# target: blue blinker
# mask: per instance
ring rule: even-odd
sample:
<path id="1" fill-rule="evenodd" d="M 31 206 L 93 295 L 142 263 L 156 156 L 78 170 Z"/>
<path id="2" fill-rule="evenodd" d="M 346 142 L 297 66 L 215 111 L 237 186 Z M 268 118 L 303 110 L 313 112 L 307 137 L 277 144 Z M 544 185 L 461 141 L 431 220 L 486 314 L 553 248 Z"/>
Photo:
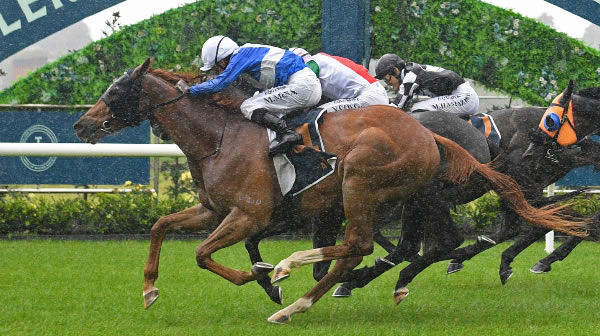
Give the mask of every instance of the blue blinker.
<path id="1" fill-rule="evenodd" d="M 560 123 L 560 117 L 555 113 L 550 113 L 548 114 L 547 114 L 544 120 L 544 126 L 547 130 L 551 132 L 556 131 L 559 129 Z"/>

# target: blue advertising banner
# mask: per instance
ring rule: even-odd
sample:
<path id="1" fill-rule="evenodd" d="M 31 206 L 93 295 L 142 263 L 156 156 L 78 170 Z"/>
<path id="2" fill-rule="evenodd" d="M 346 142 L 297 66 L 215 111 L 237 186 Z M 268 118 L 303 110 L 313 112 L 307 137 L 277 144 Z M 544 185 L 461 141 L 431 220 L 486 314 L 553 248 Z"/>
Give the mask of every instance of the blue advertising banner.
<path id="1" fill-rule="evenodd" d="M 77 157 L 23 157 L 0 157 L 0 184 L 65 184 L 88 185 L 120 185 L 128 180 L 134 183 L 148 184 L 150 179 L 150 158 L 102 157 L 89 158 Z M 26 111 L 19 109 L 1 108 L 0 113 L 0 142 L 23 143 L 78 143 L 82 142 L 76 137 L 72 126 L 84 112 L 80 111 L 70 111 L 57 109 L 39 112 L 35 111 Z M 102 143 L 150 143 L 150 127 L 147 121 L 138 127 L 124 129 L 116 134 L 110 135 L 103 139 Z"/>
<path id="2" fill-rule="evenodd" d="M 126 0 L 1 0 L 0 5 L 0 46 L 0 62 L 20 50 L 66 27 L 102 10 L 117 4 Z"/>
<path id="3" fill-rule="evenodd" d="M 368 53 L 365 51 L 369 43 L 368 38 L 369 0 L 322 0 L 322 21 L 321 44 L 323 52 L 348 58 L 359 64 L 363 64 L 363 60 Z"/>
<path id="4" fill-rule="evenodd" d="M 558 186 L 600 186 L 600 171 L 595 170 L 593 166 L 590 165 L 572 170 L 571 172 L 561 179 L 555 183 Z M 600 142 L 600 136 L 593 136 L 592 139 L 597 142 Z"/>
<path id="5" fill-rule="evenodd" d="M 564 9 L 593 23 L 600 26 L 600 0 L 544 0 Z M 559 20 L 561 18 L 556 18 Z"/>

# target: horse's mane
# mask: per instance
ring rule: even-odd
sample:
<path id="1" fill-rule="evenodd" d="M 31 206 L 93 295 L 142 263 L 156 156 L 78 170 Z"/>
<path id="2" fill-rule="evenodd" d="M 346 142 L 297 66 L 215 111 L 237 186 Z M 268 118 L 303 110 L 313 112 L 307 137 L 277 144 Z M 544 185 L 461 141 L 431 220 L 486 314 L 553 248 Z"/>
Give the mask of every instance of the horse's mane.
<path id="1" fill-rule="evenodd" d="M 223 90 L 218 99 L 218 105 L 231 107 L 238 110 L 242 102 L 247 98 L 251 96 L 255 89 L 252 88 L 246 81 L 239 79 L 234 84 Z M 149 72 L 158 77 L 174 85 L 180 80 L 183 80 L 190 85 L 197 83 L 206 81 L 209 77 L 204 74 L 179 73 L 161 69 L 154 69 L 150 68 Z"/>
<path id="2" fill-rule="evenodd" d="M 577 92 L 578 95 L 583 97 L 592 99 L 599 100 L 600 98 L 600 87 L 591 87 L 593 88 L 589 88 L 583 89 Z"/>
<path id="3" fill-rule="evenodd" d="M 205 75 L 201 74 L 200 75 L 188 73 L 177 73 L 162 69 L 148 69 L 151 73 L 161 78 L 170 83 L 175 84 L 182 79 L 188 83 L 191 83 L 198 80 L 202 81 L 205 79 Z"/>

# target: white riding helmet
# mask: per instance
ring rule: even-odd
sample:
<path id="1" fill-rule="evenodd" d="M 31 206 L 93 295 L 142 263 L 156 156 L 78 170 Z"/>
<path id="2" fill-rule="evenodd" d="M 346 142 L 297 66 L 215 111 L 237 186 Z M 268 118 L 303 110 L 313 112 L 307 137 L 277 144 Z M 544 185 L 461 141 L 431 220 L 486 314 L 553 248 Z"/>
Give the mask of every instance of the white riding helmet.
<path id="1" fill-rule="evenodd" d="M 207 71 L 214 67 L 216 63 L 222 60 L 230 55 L 238 48 L 239 48 L 238 44 L 231 39 L 221 35 L 210 37 L 203 45 L 202 50 L 202 55 L 203 67 L 199 70 Z"/>
<path id="2" fill-rule="evenodd" d="M 311 54 L 306 51 L 307 50 L 301 48 L 293 47 L 294 48 L 289 48 L 288 50 L 301 57 L 305 63 L 309 61 L 311 57 Z"/>

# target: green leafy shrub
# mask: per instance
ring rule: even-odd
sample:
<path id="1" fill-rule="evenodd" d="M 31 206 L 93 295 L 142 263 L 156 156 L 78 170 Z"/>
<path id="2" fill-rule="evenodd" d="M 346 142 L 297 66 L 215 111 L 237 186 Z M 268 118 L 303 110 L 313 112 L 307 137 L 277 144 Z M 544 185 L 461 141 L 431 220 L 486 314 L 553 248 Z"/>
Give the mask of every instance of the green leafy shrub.
<path id="1" fill-rule="evenodd" d="M 158 198 L 145 186 L 125 184 L 134 190 L 128 193 L 113 193 L 91 194 L 88 200 L 81 198 L 53 198 L 30 195 L 13 194 L 0 199 L 0 211 L 3 215 L 0 219 L 0 234 L 4 235 L 15 234 L 33 234 L 52 235 L 75 234 L 130 234 L 149 233 L 151 226 L 162 216 L 167 215 L 197 204 L 197 198 L 183 196 L 175 198 Z"/>
<path id="2" fill-rule="evenodd" d="M 570 78 L 574 78 L 579 88 L 596 86 L 600 72 L 600 52 L 543 24 L 510 11 L 475 0 L 371 0 L 370 36 L 372 56 L 377 58 L 386 53 L 394 52 L 409 61 L 442 66 L 474 79 L 488 87 L 498 89 L 536 105 L 545 105 L 566 86 Z M 202 44 L 208 37 L 219 34 L 229 35 L 240 44 L 247 42 L 269 44 L 284 47 L 301 46 L 313 53 L 321 49 L 321 1 L 313 0 L 292 1 L 242 0 L 218 0 L 214 1 L 200 1 L 178 8 L 133 25 L 124 27 L 107 38 L 93 43 L 37 70 L 0 93 L 0 103 L 87 104 L 94 103 L 111 82 L 125 70 L 140 64 L 148 57 L 155 57 L 155 67 L 190 72 L 198 71 L 200 63 L 199 55 Z"/>
<path id="3" fill-rule="evenodd" d="M 543 24 L 510 11 L 475 0 L 410 0 L 406 1 L 388 0 L 371 1 L 373 7 L 371 12 L 372 28 L 372 50 L 375 57 L 391 52 L 398 53 L 404 60 L 441 66 L 455 71 L 466 77 L 474 79 L 488 87 L 500 89 L 508 94 L 517 96 L 533 105 L 545 105 L 566 87 L 570 78 L 574 79 L 579 88 L 598 86 L 600 52 Z"/>
<path id="4" fill-rule="evenodd" d="M 493 222 L 499 215 L 499 198 L 495 192 L 488 192 L 481 197 L 471 202 L 457 206 L 455 210 L 450 212 L 455 223 L 464 231 L 470 232 L 474 230 L 480 230 L 484 228 L 492 226 Z"/>
<path id="5" fill-rule="evenodd" d="M 0 93 L 0 103 L 77 104 L 94 104 L 110 83 L 127 69 L 141 64 L 147 57 L 154 57 L 154 67 L 182 71 L 198 71 L 200 64 L 200 49 L 205 40 L 213 35 L 226 34 L 240 44 L 253 43 L 271 44 L 287 48 L 300 45 L 315 52 L 321 44 L 319 32 L 321 23 L 321 2 L 314 0 L 294 1 L 218 0 L 214 1 L 199 1 L 124 28 L 106 38 L 88 45 L 79 51 L 72 53 L 44 66 Z"/>

